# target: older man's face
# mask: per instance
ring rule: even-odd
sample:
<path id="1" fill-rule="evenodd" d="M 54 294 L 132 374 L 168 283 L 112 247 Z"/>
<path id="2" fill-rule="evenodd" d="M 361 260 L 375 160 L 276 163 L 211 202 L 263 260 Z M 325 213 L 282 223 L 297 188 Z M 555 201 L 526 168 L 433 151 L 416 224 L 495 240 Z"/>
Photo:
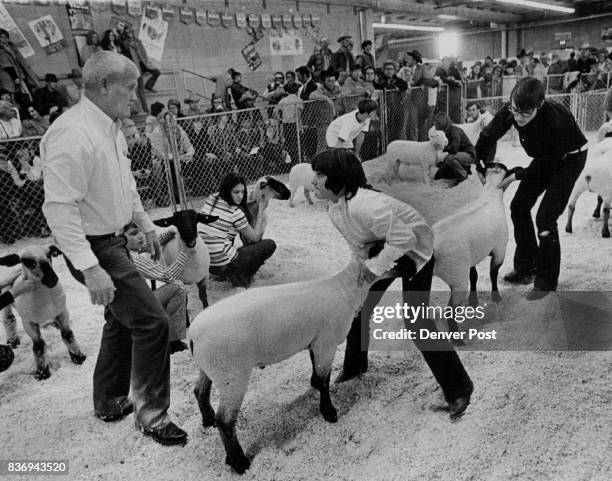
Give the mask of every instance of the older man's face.
<path id="1" fill-rule="evenodd" d="M 127 118 L 130 116 L 132 107 L 136 101 L 136 95 L 137 79 L 136 75 L 129 75 L 123 79 L 115 83 L 107 84 L 106 91 L 106 104 L 107 109 L 102 109 L 114 120 Z"/>

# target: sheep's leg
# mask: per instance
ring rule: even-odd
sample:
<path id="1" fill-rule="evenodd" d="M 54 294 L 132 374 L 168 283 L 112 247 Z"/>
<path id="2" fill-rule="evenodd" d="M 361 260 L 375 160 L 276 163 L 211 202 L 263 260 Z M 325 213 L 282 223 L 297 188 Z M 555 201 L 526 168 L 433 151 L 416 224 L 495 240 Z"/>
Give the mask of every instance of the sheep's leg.
<path id="1" fill-rule="evenodd" d="M 208 279 L 204 278 L 197 282 L 197 284 L 199 297 L 202 303 L 203 307 L 203 309 L 205 309 L 209 306 L 207 294 L 207 280 Z"/>
<path id="2" fill-rule="evenodd" d="M 600 218 L 601 212 L 601 207 L 603 202 L 603 198 L 602 197 L 598 195 L 596 208 L 595 209 L 592 216 L 594 218 Z"/>
<path id="3" fill-rule="evenodd" d="M 25 321 L 23 324 L 25 331 L 32 340 L 33 342 L 33 350 L 36 366 L 35 378 L 38 380 L 44 380 L 49 378 L 51 374 L 50 373 L 48 361 L 46 355 L 46 346 L 44 341 L 41 336 L 39 325 Z"/>
<path id="4" fill-rule="evenodd" d="M 577 200 L 583 192 L 585 192 L 588 188 L 588 184 L 585 178 L 581 175 L 574 186 L 568 204 L 568 216 L 565 230 L 568 233 L 572 233 L 573 230 L 572 225 L 573 217 Z"/>
<path id="5" fill-rule="evenodd" d="M 501 302 L 501 297 L 499 294 L 497 281 L 498 277 L 499 270 L 504 260 L 504 253 L 501 249 L 499 253 L 494 249 L 491 254 L 490 269 L 490 276 L 492 288 L 491 293 L 492 300 L 495 302 Z"/>
<path id="6" fill-rule="evenodd" d="M 242 474 L 250 467 L 250 461 L 245 455 L 237 437 L 236 430 L 236 423 L 242 402 L 247 389 L 250 371 L 225 380 L 221 385 L 217 384 L 220 396 L 220 401 L 217 412 L 215 416 L 215 422 L 217 426 L 226 451 L 226 457 L 225 462 L 233 468 L 237 473 Z"/>
<path id="7" fill-rule="evenodd" d="M 470 291 L 469 298 L 468 302 L 470 306 L 477 307 L 478 303 L 477 285 L 478 275 L 476 267 L 472 266 L 470 269 L 469 279 L 470 281 Z"/>
<path id="8" fill-rule="evenodd" d="M 611 200 L 609 197 L 604 200 L 603 205 L 603 215 L 602 238 L 610 238 L 610 233 L 608 224 L 610 215 L 610 206 Z"/>
<path id="9" fill-rule="evenodd" d="M 461 290 L 457 288 L 453 288 L 451 285 L 451 294 L 448 305 L 454 308 L 462 304 L 465 299 L 465 289 Z M 449 331 L 453 333 L 460 332 L 458 325 L 454 318 L 450 318 L 448 321 L 448 325 Z M 452 337 L 450 341 L 452 345 L 459 346 L 465 345 L 465 342 L 460 338 L 456 339 Z"/>
<path id="10" fill-rule="evenodd" d="M 67 348 L 72 362 L 79 365 L 83 363 L 86 359 L 86 355 L 83 354 L 75 339 L 74 334 L 70 326 L 68 310 L 65 308 L 63 312 L 58 315 L 55 319 L 55 324 L 60 330 L 62 339 Z"/>
<path id="11" fill-rule="evenodd" d="M 298 188 L 297 187 L 295 188 L 292 187 L 291 191 L 291 195 L 289 201 L 289 205 L 292 209 L 294 206 L 294 199 Z"/>
<path id="12" fill-rule="evenodd" d="M 320 391 L 320 411 L 326 421 L 333 423 L 337 422 L 337 412 L 332 402 L 329 390 L 331 367 L 335 353 L 336 346 L 319 345 L 315 342 L 311 348 L 311 358 L 313 365 L 313 374 L 314 382 L 311 378 L 311 385 Z"/>
<path id="13" fill-rule="evenodd" d="M 2 310 L 2 317 L 6 335 L 6 341 L 8 345 L 12 348 L 16 348 L 20 343 L 20 339 L 17 330 L 17 322 L 11 307 L 9 306 Z"/>
<path id="14" fill-rule="evenodd" d="M 202 416 L 202 424 L 204 427 L 215 426 L 215 413 L 210 403 L 210 397 L 212 381 L 201 369 L 199 378 L 194 389 L 194 393 Z"/>
<path id="15" fill-rule="evenodd" d="M 309 205 L 313 205 L 313 203 L 312 199 L 310 195 L 310 191 L 308 189 L 304 188 L 304 195 L 309 204 Z"/>

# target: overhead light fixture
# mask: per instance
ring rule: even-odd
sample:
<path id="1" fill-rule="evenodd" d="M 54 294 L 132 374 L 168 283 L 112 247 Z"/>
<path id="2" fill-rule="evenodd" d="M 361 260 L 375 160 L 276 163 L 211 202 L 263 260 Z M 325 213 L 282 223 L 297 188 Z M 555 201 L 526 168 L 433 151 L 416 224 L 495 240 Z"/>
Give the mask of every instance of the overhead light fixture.
<path id="1" fill-rule="evenodd" d="M 575 9 L 573 8 L 550 4 L 537 1 L 527 0 L 497 0 L 498 3 L 504 3 L 527 7 L 543 9 L 555 11 L 563 13 L 574 13 Z"/>
<path id="2" fill-rule="evenodd" d="M 442 27 L 435 27 L 415 25 L 398 24 L 388 23 L 373 23 L 372 25 L 374 29 L 404 30 L 419 31 L 440 32 L 446 30 Z"/>
<path id="3" fill-rule="evenodd" d="M 438 17 L 439 19 L 448 20 L 457 20 L 459 17 L 455 15 L 443 14 L 439 14 Z"/>

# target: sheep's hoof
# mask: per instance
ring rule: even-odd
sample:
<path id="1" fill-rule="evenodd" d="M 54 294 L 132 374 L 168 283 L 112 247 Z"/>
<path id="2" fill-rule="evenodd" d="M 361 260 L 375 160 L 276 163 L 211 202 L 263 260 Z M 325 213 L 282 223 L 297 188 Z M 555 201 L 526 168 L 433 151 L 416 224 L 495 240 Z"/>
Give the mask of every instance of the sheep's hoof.
<path id="1" fill-rule="evenodd" d="M 605 230 L 603 231 L 602 232 L 602 237 L 605 238 L 610 238 L 610 234 L 609 230 Z"/>
<path id="2" fill-rule="evenodd" d="M 80 365 L 86 360 L 87 356 L 80 352 L 69 352 L 70 357 L 71 361 L 75 364 Z"/>
<path id="3" fill-rule="evenodd" d="M 226 464 L 230 465 L 238 474 L 244 474 L 246 470 L 250 468 L 250 460 L 245 455 L 241 453 L 231 455 L 227 455 L 225 460 Z"/>
<path id="4" fill-rule="evenodd" d="M 39 380 L 39 381 L 48 379 L 51 375 L 50 371 L 48 366 L 47 366 L 43 368 L 39 368 L 34 375 L 35 379 Z"/>
<path id="5" fill-rule="evenodd" d="M 502 301 L 502 299 L 499 293 L 500 292 L 494 291 L 491 294 L 491 298 L 493 302 L 498 303 Z"/>
<path id="6" fill-rule="evenodd" d="M 14 337 L 7 340 L 7 345 L 12 348 L 15 348 L 20 345 L 20 338 L 18 337 Z"/>
<path id="7" fill-rule="evenodd" d="M 202 416 L 202 426 L 206 428 L 208 427 L 212 427 L 216 425 L 215 420 L 215 413 L 213 409 L 209 408 L 210 409 L 206 409 L 206 411 Z"/>
<path id="8" fill-rule="evenodd" d="M 592 216 L 592 217 L 597 219 L 600 218 L 600 211 L 596 209 L 593 213 Z"/>
<path id="9" fill-rule="evenodd" d="M 572 226 L 570 225 L 566 225 L 565 229 L 566 233 L 570 233 L 571 234 L 573 230 L 572 231 Z"/>
<path id="10" fill-rule="evenodd" d="M 336 423 L 338 418 L 337 416 L 337 412 L 333 405 L 329 404 L 330 405 L 321 406 L 320 411 L 326 421 L 332 423 Z"/>

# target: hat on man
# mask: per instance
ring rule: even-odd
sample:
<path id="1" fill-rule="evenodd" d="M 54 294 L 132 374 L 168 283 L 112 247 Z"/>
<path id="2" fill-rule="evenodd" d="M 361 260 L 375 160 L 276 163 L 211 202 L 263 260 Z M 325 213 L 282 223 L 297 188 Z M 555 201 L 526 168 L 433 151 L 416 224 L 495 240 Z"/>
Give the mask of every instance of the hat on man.
<path id="1" fill-rule="evenodd" d="M 82 78 L 82 74 L 80 69 L 78 68 L 73 68 L 70 74 L 68 74 L 68 78 L 72 78 L 73 79 L 78 78 Z"/>
<path id="2" fill-rule="evenodd" d="M 47 73 L 45 76 L 45 82 L 53 82 L 57 83 L 58 81 L 58 80 L 55 74 L 51 73 Z"/>
<path id="3" fill-rule="evenodd" d="M 412 57 L 415 61 L 417 63 L 422 63 L 422 55 L 416 50 L 412 50 L 414 51 L 407 52 L 406 55 L 408 55 Z"/>
<path id="4" fill-rule="evenodd" d="M 170 105 L 174 105 L 180 108 L 180 103 L 177 99 L 172 98 L 168 100 L 167 104 L 168 108 Z"/>
<path id="5" fill-rule="evenodd" d="M 352 38 L 352 36 L 349 32 L 345 31 L 341 33 L 337 40 L 339 44 L 340 43 L 345 39 L 348 38 Z"/>

